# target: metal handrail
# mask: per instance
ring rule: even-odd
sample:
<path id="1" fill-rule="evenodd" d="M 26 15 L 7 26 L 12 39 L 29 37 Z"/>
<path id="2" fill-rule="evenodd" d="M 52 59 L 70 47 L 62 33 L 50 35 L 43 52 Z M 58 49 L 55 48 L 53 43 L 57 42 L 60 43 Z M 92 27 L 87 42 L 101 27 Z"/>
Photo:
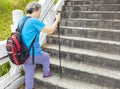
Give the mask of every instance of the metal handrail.
<path id="1" fill-rule="evenodd" d="M 7 53 L 5 56 L 1 57 L 0 56 L 0 60 L 1 60 L 8 57 Z"/>
<path id="2" fill-rule="evenodd" d="M 49 12 L 49 11 L 52 7 L 54 5 L 54 1 L 53 0 L 51 7 L 50 5 L 49 9 L 47 9 L 47 11 L 43 17 L 42 19 L 41 17 L 41 21 L 43 21 Z"/>

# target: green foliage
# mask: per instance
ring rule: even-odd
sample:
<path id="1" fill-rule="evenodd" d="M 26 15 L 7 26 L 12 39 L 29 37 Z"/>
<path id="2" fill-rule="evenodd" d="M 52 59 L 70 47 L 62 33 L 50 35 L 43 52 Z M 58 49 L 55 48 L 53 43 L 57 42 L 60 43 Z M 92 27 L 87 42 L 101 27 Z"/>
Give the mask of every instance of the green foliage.
<path id="1" fill-rule="evenodd" d="M 10 69 L 10 62 L 8 62 L 2 65 L 2 69 L 4 72 L 4 74 L 8 73 Z"/>
<path id="2" fill-rule="evenodd" d="M 0 66 L 0 77 L 4 75 L 4 73 L 2 69 L 2 66 Z"/>
<path id="3" fill-rule="evenodd" d="M 10 63 L 11 62 L 7 62 L 4 64 L 0 65 L 0 77 L 9 72 L 10 68 L 11 68 Z"/>
<path id="4" fill-rule="evenodd" d="M 25 6 L 29 3 L 27 2 L 36 1 L 40 1 L 38 0 L 0 0 L 0 41 L 3 40 L 7 39 L 11 32 L 11 27 L 10 26 L 12 23 L 12 10 L 16 9 L 20 9 L 24 11 L 25 13 Z"/>
<path id="5" fill-rule="evenodd" d="M 55 4 L 59 1 L 57 0 L 55 0 L 54 3 Z"/>
<path id="6" fill-rule="evenodd" d="M 26 75 L 25 74 L 25 70 L 24 72 L 23 66 L 20 70 L 21 77 L 22 76 Z"/>

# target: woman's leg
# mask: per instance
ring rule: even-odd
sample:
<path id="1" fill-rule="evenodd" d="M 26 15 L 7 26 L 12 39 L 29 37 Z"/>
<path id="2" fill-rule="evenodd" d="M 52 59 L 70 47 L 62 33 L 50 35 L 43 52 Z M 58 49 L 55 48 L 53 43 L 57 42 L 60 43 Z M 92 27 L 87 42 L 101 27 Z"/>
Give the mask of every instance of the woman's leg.
<path id="1" fill-rule="evenodd" d="M 33 75 L 34 77 L 34 72 L 36 65 L 35 64 L 40 64 L 44 65 L 43 66 L 43 73 L 46 74 L 48 74 L 48 75 L 46 76 L 48 77 L 53 75 L 51 73 L 50 72 L 50 61 L 49 54 L 45 52 L 44 51 L 42 55 L 35 56 L 34 60 L 35 62 L 36 63 L 33 65 L 32 60 L 32 56 L 29 57 L 26 61 L 24 65 L 25 75 L 25 77 L 26 89 L 32 89 L 34 84 L 34 80 Z M 50 73 L 49 75 L 48 72 L 49 73 Z"/>
<path id="2" fill-rule="evenodd" d="M 50 72 L 50 61 L 49 54 L 45 52 L 43 52 L 43 54 L 35 57 L 35 64 L 42 64 L 43 66 L 43 73 L 46 74 Z"/>
<path id="3" fill-rule="evenodd" d="M 34 64 L 35 65 L 31 64 L 30 64 L 26 62 L 25 62 L 24 66 L 25 74 L 25 81 L 26 89 L 33 89 L 34 83 L 34 72 L 36 65 Z M 29 57 L 27 61 L 30 61 L 30 57 Z"/>

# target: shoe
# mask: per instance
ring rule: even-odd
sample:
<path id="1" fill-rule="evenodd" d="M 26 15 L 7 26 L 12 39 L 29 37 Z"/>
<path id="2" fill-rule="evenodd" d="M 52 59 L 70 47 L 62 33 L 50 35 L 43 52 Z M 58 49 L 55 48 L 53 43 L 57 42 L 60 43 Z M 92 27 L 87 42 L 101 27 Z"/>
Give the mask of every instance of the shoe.
<path id="1" fill-rule="evenodd" d="M 43 78 L 47 78 L 52 76 L 53 75 L 50 71 L 49 73 L 43 75 Z"/>

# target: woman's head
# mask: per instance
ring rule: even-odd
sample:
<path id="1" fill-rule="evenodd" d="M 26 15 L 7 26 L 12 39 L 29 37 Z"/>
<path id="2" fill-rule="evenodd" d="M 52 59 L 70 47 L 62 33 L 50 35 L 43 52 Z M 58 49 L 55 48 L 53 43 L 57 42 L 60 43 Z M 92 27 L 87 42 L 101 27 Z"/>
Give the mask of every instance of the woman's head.
<path id="1" fill-rule="evenodd" d="M 29 14 L 33 14 L 33 13 L 37 15 L 38 18 L 40 16 L 41 6 L 38 2 L 33 1 L 33 2 L 28 3 L 28 5 L 26 7 L 26 13 Z"/>

